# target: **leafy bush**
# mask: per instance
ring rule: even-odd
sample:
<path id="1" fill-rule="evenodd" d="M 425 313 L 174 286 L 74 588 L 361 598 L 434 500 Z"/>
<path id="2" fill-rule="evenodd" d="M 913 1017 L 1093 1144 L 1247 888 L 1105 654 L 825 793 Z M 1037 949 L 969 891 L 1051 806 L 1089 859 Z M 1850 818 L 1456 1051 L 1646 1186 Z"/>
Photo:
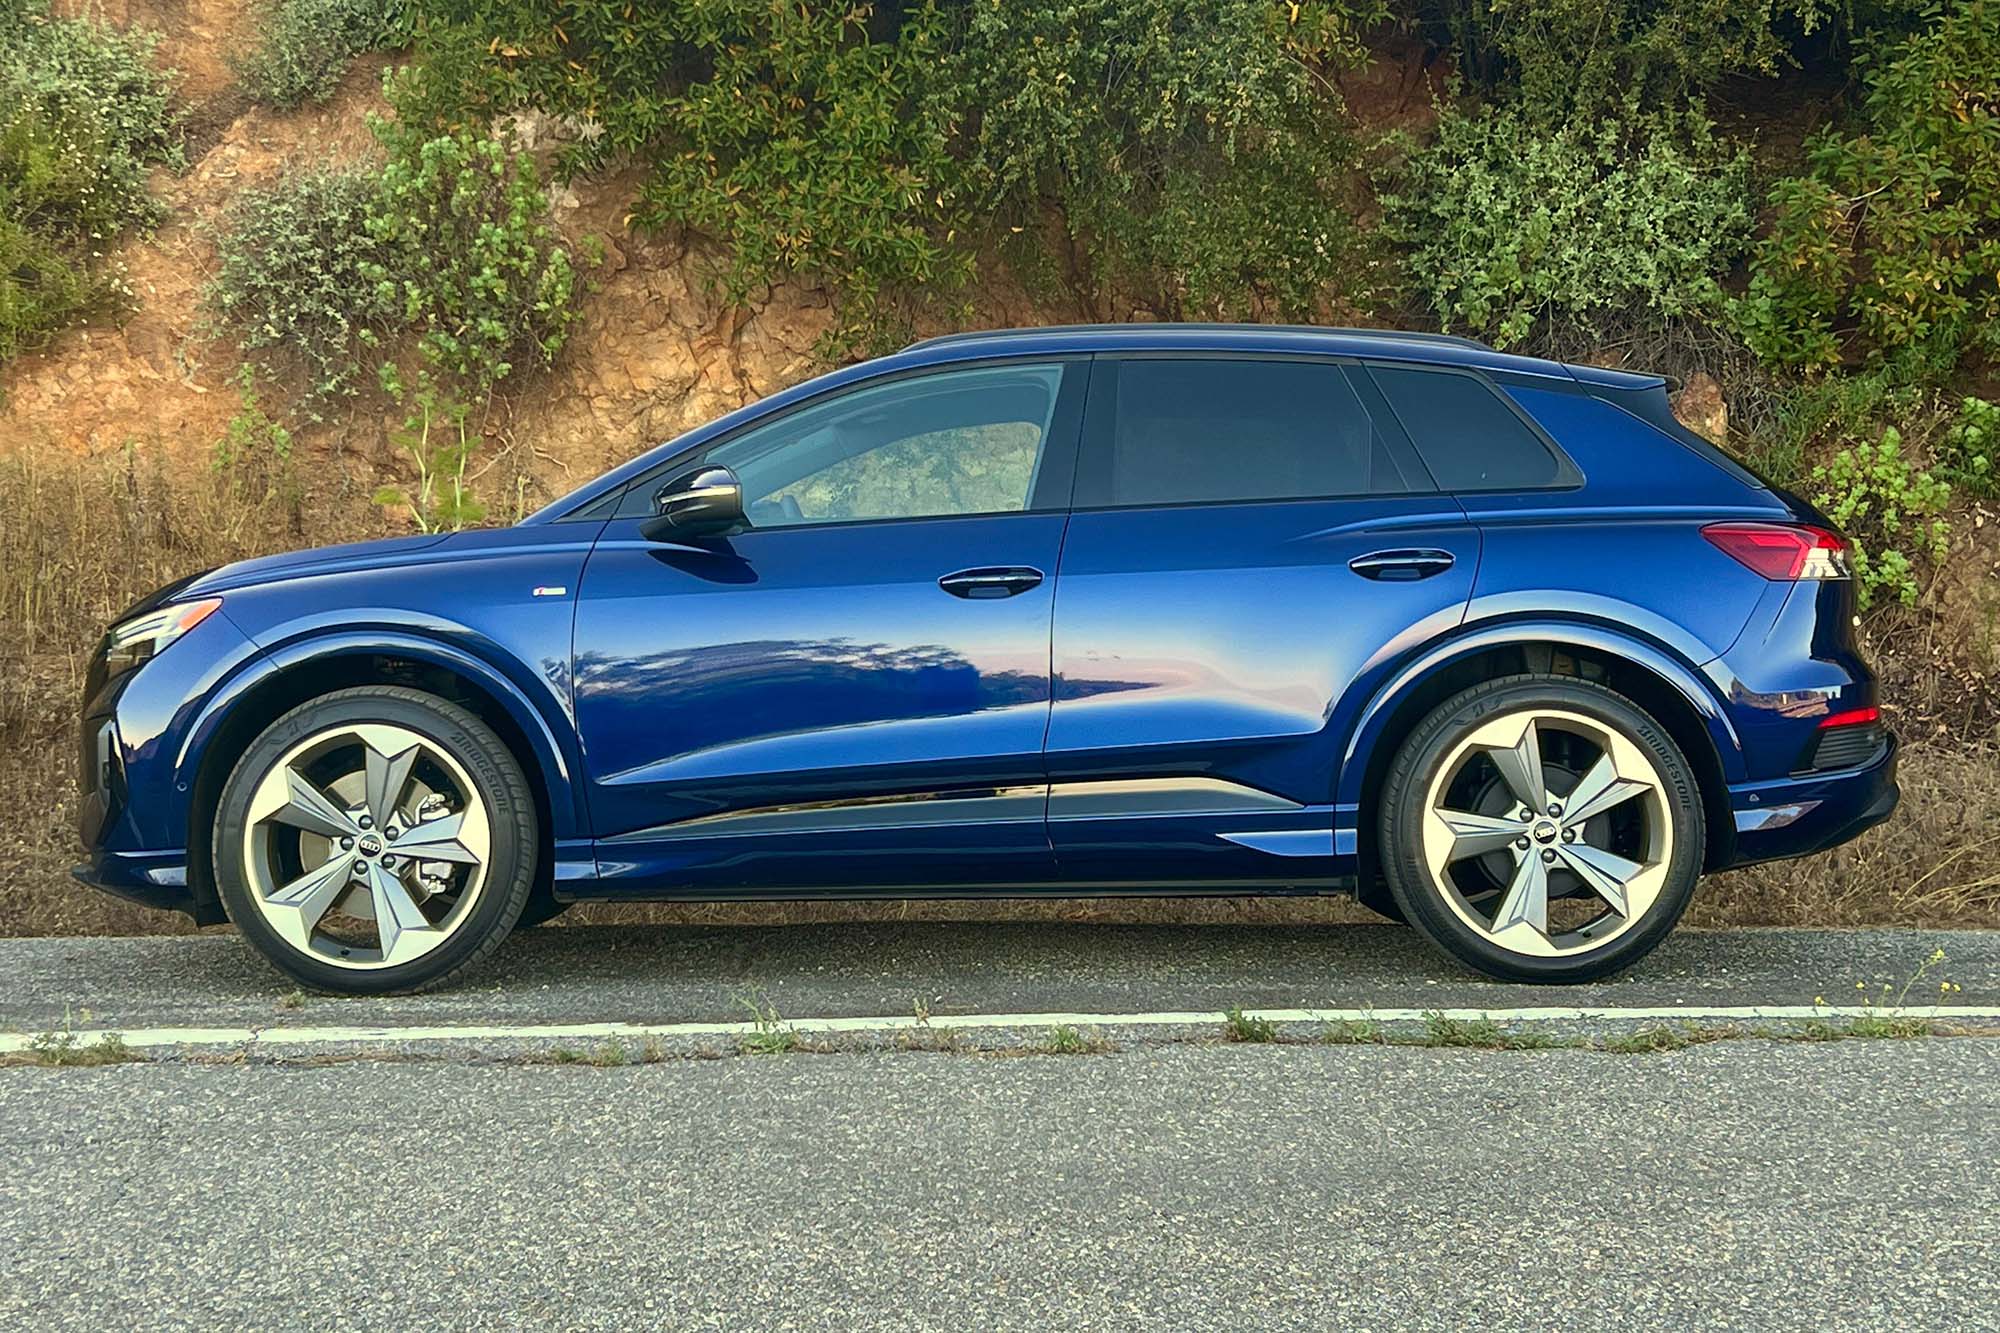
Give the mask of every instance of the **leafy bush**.
<path id="1" fill-rule="evenodd" d="M 260 44 L 241 62 L 240 71 L 245 82 L 258 97 L 283 108 L 325 99 L 337 85 L 355 56 L 371 50 L 400 47 L 410 39 L 410 21 L 404 0 L 273 0 L 262 16 Z"/>
<path id="2" fill-rule="evenodd" d="M 869 6 L 804 5 L 755 0 L 691 0 L 671 5 L 633 5 L 614 0 L 553 4 L 538 0 L 434 0 L 426 41 L 431 67 L 411 89 L 410 109 L 436 125 L 531 106 L 567 119 L 577 134 L 564 165 L 590 167 L 629 153 L 649 168 L 634 219 L 645 226 L 685 225 L 707 231 L 731 247 L 722 284 L 735 299 L 787 274 L 811 274 L 827 280 L 848 336 L 875 322 L 895 290 L 955 286 L 969 275 L 968 261 L 951 236 L 957 214 L 946 142 L 950 113 L 932 100 L 923 76 L 943 58 L 941 18 L 930 0 L 908 5 L 899 26 L 887 31 Z"/>
<path id="3" fill-rule="evenodd" d="M 416 336 L 423 374 L 467 401 L 478 402 L 523 359 L 548 365 L 562 345 L 575 314 L 576 274 L 571 259 L 548 223 L 549 205 L 531 158 L 466 128 L 431 138 L 420 127 L 377 118 L 372 126 L 390 155 L 368 209 L 365 230 L 378 252 L 359 265 L 376 283 L 377 297 Z"/>
<path id="4" fill-rule="evenodd" d="M 209 303 L 244 348 L 276 369 L 295 362 L 307 372 L 301 403 L 312 414 L 330 399 L 353 394 L 365 362 L 390 354 L 380 378 L 393 392 L 428 385 L 446 396 L 477 404 L 518 364 L 551 362 L 574 316 L 576 270 L 548 221 L 549 204 L 530 158 L 467 128 L 435 136 L 403 120 L 377 119 L 370 124 L 388 154 L 382 167 L 301 170 L 246 192 L 227 211 L 219 239 L 220 268 L 209 292 Z M 417 359 L 410 375 L 397 365 L 389 341 L 409 333 Z"/>
<path id="5" fill-rule="evenodd" d="M 1835 4 L 1821 0 L 1585 0 L 1427 0 L 1414 8 L 1432 41 L 1455 48 L 1459 69 L 1485 92 L 1505 92 L 1531 112 L 1553 122 L 1574 115 L 1594 115 L 1633 95 L 1652 103 L 1676 101 L 1731 74 L 1775 74 L 1792 59 L 1792 51 L 1812 36 L 1829 45 L 1899 17 L 1919 0 Z"/>
<path id="6" fill-rule="evenodd" d="M 1326 294 L 1356 273 L 1359 243 L 1342 190 L 1352 151 L 1339 126 L 1339 103 L 1313 61 L 1340 65 L 1359 59 L 1355 32 L 1382 13 L 1380 4 L 1323 4 L 1283 10 L 1263 0 L 1168 0 L 1145 6 L 1110 0 L 1019 0 L 1008 5 L 970 5 L 956 58 L 945 70 L 949 101 L 964 116 L 967 193 L 974 214 L 1032 233 L 1051 204 L 1059 220 L 1066 286 L 1099 313 L 1113 291 L 1137 297 L 1161 317 L 1311 314 Z"/>
<path id="7" fill-rule="evenodd" d="M 1806 173 L 1777 182 L 1769 197 L 1775 216 L 1770 233 L 1757 247 L 1749 293 L 1735 308 L 1747 341 L 1768 362 L 1795 367 L 1827 366 L 1841 361 L 1851 332 L 1858 332 L 1869 356 L 1922 357 L 1929 377 L 1949 368 L 1969 342 L 2000 351 L 2000 104 L 2000 5 L 1981 0 L 1957 0 L 1937 8 L 1928 29 L 1880 53 L 1856 58 L 1866 74 L 1865 133 L 1850 137 L 1828 131 L 1808 143 Z"/>
<path id="8" fill-rule="evenodd" d="M 2000 406 L 1975 397 L 1963 399 L 1958 417 L 1942 434 L 1935 447 L 1938 473 L 1952 486 L 1966 493 L 1986 498 L 2000 497 Z"/>
<path id="9" fill-rule="evenodd" d="M 1643 115 L 1629 106 L 1620 116 L 1544 127 L 1517 109 L 1444 110 L 1434 143 L 1412 154 L 1388 182 L 1385 229 L 1407 247 L 1411 283 L 1445 325 L 1469 328 L 1503 346 L 1520 343 L 1547 320 L 1592 327 L 1615 315 L 1681 319 L 1721 308 L 1717 277 L 1746 246 L 1750 227 L 1745 158 L 1718 140 L 1709 121 L 1698 113 Z"/>
<path id="10" fill-rule="evenodd" d="M 1879 595 L 1888 594 L 1908 607 L 1918 601 L 1917 561 L 1943 561 L 1949 546 L 1949 526 L 1943 516 L 1950 500 L 1950 487 L 1927 472 L 1915 469 L 1903 455 L 1901 434 L 1893 427 L 1885 430 L 1878 444 L 1861 443 L 1839 450 L 1828 464 L 1814 468 L 1815 501 L 1850 539 L 1860 606 L 1867 608 Z"/>
<path id="11" fill-rule="evenodd" d="M 385 249 L 366 226 L 378 194 L 378 173 L 367 169 L 307 169 L 280 175 L 272 184 L 243 191 L 226 211 L 218 244 L 220 264 L 207 299 L 222 321 L 237 332 L 240 347 L 273 369 L 299 366 L 306 382 L 300 406 L 315 421 L 326 402 L 353 394 L 364 350 L 363 333 L 387 329 L 395 307 L 380 294 L 378 273 Z"/>
<path id="12" fill-rule="evenodd" d="M 1022 259 L 1055 256 L 1062 282 L 1088 306 L 1125 294 L 1161 314 L 1308 313 L 1362 267 L 1344 188 L 1350 157 L 1330 76 L 1362 59 L 1361 30 L 1385 12 L 1384 0 L 1174 0 L 1136 7 L 1107 0 L 1045 0 L 941 6 L 932 0 L 881 8 L 706 0 L 668 6 L 629 6 L 614 0 L 429 0 L 424 43 L 429 64 L 415 105 L 437 127 L 530 106 L 555 114 L 574 138 L 564 165 L 588 168 L 630 154 L 649 170 L 635 216 L 642 225 L 696 227 L 731 247 L 724 288 L 737 299 L 787 273 L 826 279 L 841 317 L 835 341 L 846 346 L 894 337 L 905 298 L 949 293 L 966 281 L 977 242 L 1012 236 Z"/>
<path id="13" fill-rule="evenodd" d="M 125 226 L 152 219 L 154 207 L 146 193 L 145 170 L 152 161 L 178 164 L 177 125 L 170 103 L 171 73 L 153 69 L 154 38 L 141 32 L 122 33 L 86 19 L 54 19 L 43 4 L 0 0 L 0 359 L 4 359 L 82 315 L 118 288 L 96 264 Z"/>
<path id="14" fill-rule="evenodd" d="M 81 266 L 59 245 L 0 211 L 0 361 L 6 360 L 84 313 L 93 302 L 94 285 Z"/>
<path id="15" fill-rule="evenodd" d="M 383 488 L 378 501 L 405 504 L 421 529 L 456 528 L 484 517 L 484 509 L 471 495 L 466 469 L 479 436 L 471 421 L 498 382 L 523 363 L 548 365 L 559 351 L 575 318 L 576 270 L 548 222 L 549 205 L 530 157 L 463 126 L 435 135 L 417 118 L 370 121 L 389 156 L 367 210 L 366 232 L 378 253 L 359 266 L 376 284 L 376 298 L 415 340 L 414 374 L 391 358 L 379 366 L 380 383 L 392 396 L 411 404 L 400 438 L 419 474 L 415 488 Z M 388 81 L 392 103 L 407 95 L 393 75 Z M 361 331 L 362 342 L 379 342 L 372 330 Z"/>

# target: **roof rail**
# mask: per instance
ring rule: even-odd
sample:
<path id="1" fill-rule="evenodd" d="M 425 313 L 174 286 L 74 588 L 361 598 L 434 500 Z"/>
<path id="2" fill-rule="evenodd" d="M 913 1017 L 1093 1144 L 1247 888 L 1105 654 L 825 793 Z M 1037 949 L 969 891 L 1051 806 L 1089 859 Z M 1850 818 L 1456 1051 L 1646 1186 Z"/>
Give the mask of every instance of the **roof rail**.
<path id="1" fill-rule="evenodd" d="M 1135 322 L 1129 323 L 1091 323 L 970 330 L 923 339 L 909 344 L 904 351 L 955 344 L 1001 336 L 1014 337 L 1039 335 L 1058 336 L 1117 331 L 1209 331 L 1325 334 L 1424 344 L 1454 346 L 1490 352 L 1495 349 L 1472 338 L 1447 334 L 1371 328 L 1219 322 L 1172 322 L 1152 323 Z"/>

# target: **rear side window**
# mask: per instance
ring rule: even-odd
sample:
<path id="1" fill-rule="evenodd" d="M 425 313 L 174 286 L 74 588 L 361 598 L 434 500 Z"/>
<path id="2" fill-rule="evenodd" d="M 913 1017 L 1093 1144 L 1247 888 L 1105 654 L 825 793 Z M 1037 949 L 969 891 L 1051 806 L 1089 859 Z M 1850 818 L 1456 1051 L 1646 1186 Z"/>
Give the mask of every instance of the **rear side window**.
<path id="1" fill-rule="evenodd" d="M 1548 488 L 1565 481 L 1563 464 L 1516 410 L 1483 380 L 1468 374 L 1371 364 L 1368 371 L 1391 406 L 1439 487 L 1447 491 L 1483 491 Z"/>
<path id="2" fill-rule="evenodd" d="M 1080 507 L 1167 505 L 1400 493 L 1410 489 L 1338 364 L 1326 362 L 1214 358 L 1135 358 L 1099 361 L 1091 397 L 1092 427 L 1075 500 Z"/>

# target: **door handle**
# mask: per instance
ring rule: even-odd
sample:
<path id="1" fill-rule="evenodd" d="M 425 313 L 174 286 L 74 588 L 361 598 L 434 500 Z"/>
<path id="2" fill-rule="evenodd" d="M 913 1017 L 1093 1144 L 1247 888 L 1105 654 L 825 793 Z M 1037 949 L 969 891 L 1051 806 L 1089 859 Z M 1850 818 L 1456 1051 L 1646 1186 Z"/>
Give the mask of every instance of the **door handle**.
<path id="1" fill-rule="evenodd" d="M 1363 577 L 1380 581 L 1411 581 L 1431 577 L 1449 570 L 1456 562 L 1451 552 L 1433 549 L 1398 549 L 1372 552 L 1352 559 L 1348 567 Z"/>
<path id="2" fill-rule="evenodd" d="M 1042 571 L 1029 567 L 983 567 L 964 570 L 942 576 L 937 583 L 948 593 L 965 599 L 989 599 L 1009 597 L 1030 590 L 1043 582 L 1045 576 Z"/>

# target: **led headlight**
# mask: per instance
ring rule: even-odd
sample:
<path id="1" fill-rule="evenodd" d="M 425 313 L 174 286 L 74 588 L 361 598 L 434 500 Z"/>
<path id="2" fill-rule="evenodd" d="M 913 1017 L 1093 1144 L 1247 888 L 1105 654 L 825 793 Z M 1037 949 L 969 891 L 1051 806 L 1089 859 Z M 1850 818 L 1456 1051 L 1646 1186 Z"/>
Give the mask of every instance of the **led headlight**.
<path id="1" fill-rule="evenodd" d="M 107 678 L 114 678 L 143 664 L 200 623 L 220 607 L 220 598 L 211 598 L 196 601 L 169 605 L 130 619 L 112 627 L 106 636 L 103 651 Z"/>

